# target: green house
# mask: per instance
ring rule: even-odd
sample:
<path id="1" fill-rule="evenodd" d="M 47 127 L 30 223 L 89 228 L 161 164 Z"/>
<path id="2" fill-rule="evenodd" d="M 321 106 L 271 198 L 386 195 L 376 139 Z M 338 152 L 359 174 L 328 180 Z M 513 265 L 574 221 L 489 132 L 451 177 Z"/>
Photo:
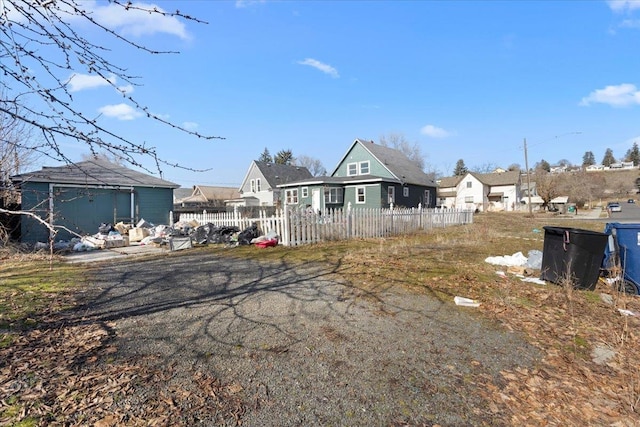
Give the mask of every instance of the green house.
<path id="1" fill-rule="evenodd" d="M 12 176 L 12 181 L 21 193 L 21 210 L 35 214 L 44 222 L 55 227 L 58 231 L 55 240 L 66 240 L 76 235 L 92 235 L 98 232 L 100 224 L 123 222 L 136 225 L 142 218 L 149 223 L 157 225 L 170 223 L 170 215 L 173 205 L 173 190 L 180 185 L 103 160 L 90 160 L 58 167 L 44 167 L 38 171 Z M 26 243 L 47 242 L 50 236 L 49 230 L 39 220 L 24 214 L 21 218 L 21 241 Z"/>
<path id="2" fill-rule="evenodd" d="M 372 141 L 355 139 L 330 176 L 321 176 L 279 185 L 283 194 L 283 202 L 290 206 L 312 208 L 315 212 L 329 208 L 347 207 L 386 208 L 392 206 L 434 208 L 436 201 L 436 183 L 413 162 L 399 150 L 377 144 Z"/>

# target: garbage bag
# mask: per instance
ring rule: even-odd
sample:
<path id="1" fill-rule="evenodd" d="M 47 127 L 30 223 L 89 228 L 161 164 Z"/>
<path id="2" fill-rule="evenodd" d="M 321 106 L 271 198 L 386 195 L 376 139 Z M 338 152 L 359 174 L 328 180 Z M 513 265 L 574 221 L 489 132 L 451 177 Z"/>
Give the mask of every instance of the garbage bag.
<path id="1" fill-rule="evenodd" d="M 115 231 L 115 229 L 111 223 L 101 223 L 98 229 L 99 233 L 100 234 L 104 235 L 108 235 L 111 231 Z"/>
<path id="2" fill-rule="evenodd" d="M 238 236 L 238 243 L 241 245 L 247 245 L 251 244 L 251 241 L 259 236 L 259 231 L 256 222 L 241 232 Z"/>

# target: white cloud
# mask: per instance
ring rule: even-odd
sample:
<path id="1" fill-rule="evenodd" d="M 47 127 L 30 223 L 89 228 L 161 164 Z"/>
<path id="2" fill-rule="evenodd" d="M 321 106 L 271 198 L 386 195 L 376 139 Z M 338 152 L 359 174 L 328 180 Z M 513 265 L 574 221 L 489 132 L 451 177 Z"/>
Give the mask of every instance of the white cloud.
<path id="1" fill-rule="evenodd" d="M 122 7 L 112 3 L 102 6 L 98 5 L 94 0 L 88 7 L 85 3 L 86 8 L 91 11 L 92 15 L 96 21 L 110 28 L 119 29 L 122 34 L 136 36 L 152 35 L 158 33 L 164 33 L 177 36 L 182 39 L 189 39 L 190 37 L 183 22 L 176 17 L 164 15 L 160 13 L 150 13 L 147 11 L 156 9 L 160 12 L 165 12 L 162 8 L 154 4 L 148 3 L 133 3 L 131 8 L 126 10 Z"/>
<path id="2" fill-rule="evenodd" d="M 582 99 L 579 105 L 586 106 L 596 103 L 608 104 L 614 107 L 623 107 L 636 104 L 640 104 L 640 92 L 635 85 L 626 83 L 615 86 L 613 85 L 607 86 L 603 89 L 598 89 L 592 92 L 586 97 Z"/>
<path id="3" fill-rule="evenodd" d="M 119 92 L 120 93 L 124 95 L 132 93 L 134 91 L 134 87 L 132 85 L 128 84 L 127 85 L 119 86 L 117 88 Z"/>
<path id="4" fill-rule="evenodd" d="M 132 107 L 123 103 L 114 105 L 107 105 L 100 108 L 99 111 L 102 114 L 108 117 L 112 117 L 121 120 L 133 120 L 138 117 L 139 117 L 143 114 Z"/>
<path id="5" fill-rule="evenodd" d="M 452 135 L 452 133 L 441 128 L 437 127 L 433 125 L 426 125 L 420 129 L 420 133 L 423 135 L 434 138 L 444 138 L 448 137 Z"/>
<path id="6" fill-rule="evenodd" d="M 629 28 L 636 29 L 640 28 L 640 20 L 626 19 L 621 22 L 619 26 L 622 28 Z"/>
<path id="7" fill-rule="evenodd" d="M 265 3 L 265 0 L 236 0 L 235 5 L 236 8 L 246 8 L 254 5 L 255 4 Z"/>
<path id="8" fill-rule="evenodd" d="M 77 92 L 82 90 L 95 88 L 105 86 L 114 85 L 116 81 L 115 75 L 111 75 L 106 81 L 103 77 L 96 75 L 89 75 L 85 74 L 73 73 L 67 81 L 67 84 L 70 92 Z"/>
<path id="9" fill-rule="evenodd" d="M 306 60 L 296 62 L 299 63 L 297 64 L 310 66 L 319 70 L 326 74 L 327 74 L 334 78 L 339 78 L 339 74 L 337 70 L 333 67 L 327 64 L 321 62 L 315 59 L 307 58 Z"/>
<path id="10" fill-rule="evenodd" d="M 184 122 L 182 125 L 184 129 L 191 131 L 195 131 L 199 126 L 199 124 L 195 122 Z"/>
<path id="11" fill-rule="evenodd" d="M 632 11 L 640 8 L 640 0 L 610 0 L 606 2 L 614 12 L 621 12 Z"/>

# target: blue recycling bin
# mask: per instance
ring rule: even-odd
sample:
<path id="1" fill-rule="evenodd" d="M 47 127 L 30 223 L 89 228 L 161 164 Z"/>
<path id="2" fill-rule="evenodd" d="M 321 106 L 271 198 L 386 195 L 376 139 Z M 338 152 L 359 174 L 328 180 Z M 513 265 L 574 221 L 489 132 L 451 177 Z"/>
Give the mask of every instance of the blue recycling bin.
<path id="1" fill-rule="evenodd" d="M 561 284 L 568 280 L 572 282 L 573 286 L 578 289 L 594 290 L 598 280 L 607 242 L 608 236 L 604 233 L 581 229 L 564 227 L 544 226 L 545 233 L 541 271 L 541 279 L 552 283 Z"/>
<path id="2" fill-rule="evenodd" d="M 620 288 L 627 293 L 636 295 L 640 293 L 640 224 L 636 223 L 607 223 L 604 232 L 611 237 L 605 251 L 605 256 L 602 267 L 606 270 L 615 266 L 620 267 L 622 274 L 623 286 Z"/>

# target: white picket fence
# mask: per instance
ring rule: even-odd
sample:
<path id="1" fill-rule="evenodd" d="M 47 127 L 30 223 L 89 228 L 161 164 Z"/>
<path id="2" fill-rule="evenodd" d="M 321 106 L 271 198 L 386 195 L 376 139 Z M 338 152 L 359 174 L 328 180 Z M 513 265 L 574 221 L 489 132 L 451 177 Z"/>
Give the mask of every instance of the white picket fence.
<path id="1" fill-rule="evenodd" d="M 363 208 L 327 209 L 322 212 L 313 212 L 309 210 L 285 208 L 276 211 L 274 215 L 268 215 L 262 210 L 257 218 L 243 217 L 239 212 L 188 214 L 184 213 L 180 215 L 180 222 L 195 220 L 201 225 L 210 223 L 216 226 L 235 226 L 242 230 L 256 223 L 264 235 L 273 232 L 279 236 L 279 244 L 293 246 L 324 241 L 357 238 L 373 238 L 414 233 L 419 231 L 456 225 L 473 223 L 473 211 L 461 209 L 423 209 L 419 208 L 403 209 L 371 209 Z"/>

